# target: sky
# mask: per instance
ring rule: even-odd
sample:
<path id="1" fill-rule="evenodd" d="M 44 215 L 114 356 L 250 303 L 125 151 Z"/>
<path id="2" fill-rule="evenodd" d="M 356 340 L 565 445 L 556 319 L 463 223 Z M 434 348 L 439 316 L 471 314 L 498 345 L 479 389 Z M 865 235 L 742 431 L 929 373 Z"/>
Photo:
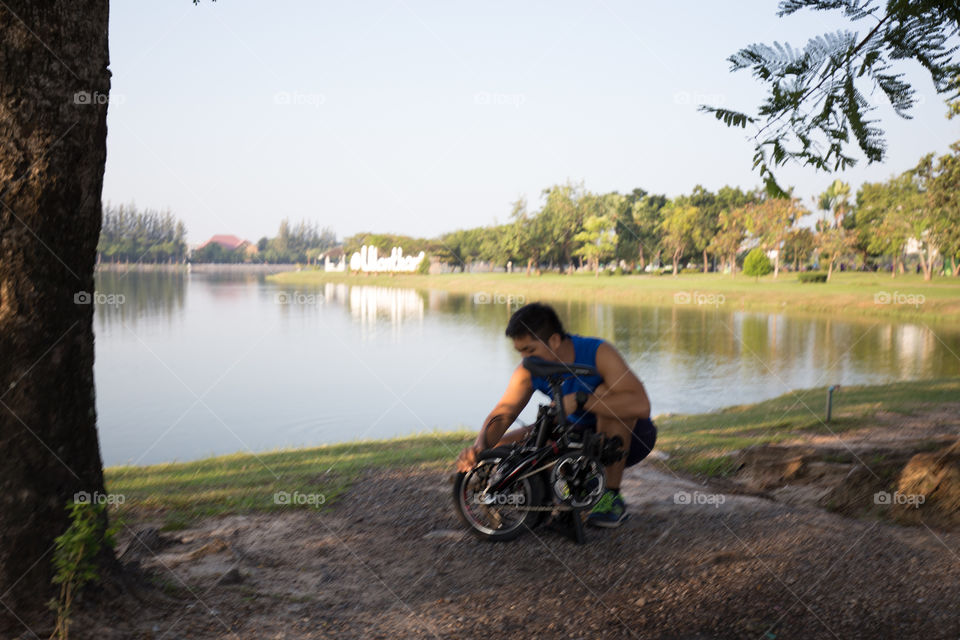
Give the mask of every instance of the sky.
<path id="1" fill-rule="evenodd" d="M 225 232 L 251 240 L 275 235 L 281 219 L 308 220 L 333 229 L 340 239 L 363 230 L 432 237 L 446 231 L 508 221 L 512 202 L 523 196 L 532 211 L 541 206 L 543 189 L 571 180 L 594 192 L 644 190 L 676 196 L 699 184 L 714 190 L 728 184 L 750 189 L 761 183 L 751 166 L 753 147 L 744 130 L 728 128 L 696 108 L 703 103 L 751 111 L 762 101 L 763 89 L 745 70 L 732 75 L 726 57 L 749 43 L 780 41 L 802 46 L 810 37 L 846 27 L 865 33 L 866 21 L 850 27 L 835 13 L 805 13 L 778 19 L 772 0 L 649 2 L 604 0 L 476 3 L 391 0 L 365 2 L 209 0 L 119 0 L 111 2 L 110 39 L 112 80 L 103 200 L 114 204 L 134 202 L 139 208 L 168 209 L 185 222 L 191 244 Z M 874 96 L 888 143 L 888 158 L 880 165 L 865 162 L 835 176 L 793 166 L 777 173 L 782 185 L 792 185 L 807 205 L 837 177 L 857 185 L 887 178 L 915 165 L 926 152 L 944 153 L 960 135 L 960 119 L 946 120 L 946 106 L 917 64 L 902 67 L 920 95 L 911 121 L 897 118 L 880 94 Z"/>

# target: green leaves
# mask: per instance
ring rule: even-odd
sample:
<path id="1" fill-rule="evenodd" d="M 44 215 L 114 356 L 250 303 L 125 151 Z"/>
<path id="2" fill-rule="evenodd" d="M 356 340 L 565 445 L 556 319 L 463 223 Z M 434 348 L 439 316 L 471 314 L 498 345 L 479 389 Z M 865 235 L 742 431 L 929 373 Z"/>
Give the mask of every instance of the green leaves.
<path id="1" fill-rule="evenodd" d="M 773 271 L 773 266 L 769 258 L 763 250 L 758 247 L 751 250 L 744 259 L 743 274 L 757 278 L 761 276 L 767 275 Z"/>
<path id="2" fill-rule="evenodd" d="M 747 123 L 753 123 L 757 120 L 743 113 L 727 109 L 712 107 L 706 105 L 702 105 L 697 108 L 703 112 L 713 113 L 718 120 L 720 120 L 729 127 L 733 127 L 738 126 L 745 129 Z"/>
<path id="3" fill-rule="evenodd" d="M 852 31 L 838 31 L 811 38 L 801 51 L 783 43 L 749 45 L 729 57 L 732 71 L 750 69 L 753 76 L 768 86 L 768 94 L 754 114 L 701 104 L 700 111 L 711 113 L 728 127 L 754 126 L 754 168 L 758 170 L 770 195 L 783 195 L 772 170 L 790 161 L 822 171 L 843 170 L 856 164 L 855 150 L 850 148 L 851 138 L 869 163 L 883 161 L 887 148 L 882 128 L 868 115 L 877 107 L 864 96 L 876 94 L 885 96 L 897 114 L 906 119 L 916 102 L 914 90 L 893 67 L 893 63 L 914 59 L 928 70 L 938 92 L 960 96 L 960 63 L 957 59 L 957 47 L 948 45 L 960 30 L 960 3 L 930 1 L 907 2 L 891 0 L 882 9 L 872 0 L 785 0 L 780 3 L 779 16 L 786 16 L 806 8 L 814 10 L 839 10 L 854 23 L 868 17 L 875 22 L 864 37 Z"/>
<path id="4" fill-rule="evenodd" d="M 54 634 L 61 638 L 67 638 L 73 601 L 84 586 L 98 577 L 98 567 L 97 560 L 101 550 L 105 546 L 113 547 L 114 543 L 114 529 L 106 527 L 106 505 L 75 501 L 67 505 L 70 516 L 70 524 L 65 532 L 56 538 L 53 559 L 54 575 L 52 582 L 60 586 L 58 599 L 51 602 L 51 608 L 57 612 L 56 630 Z"/>

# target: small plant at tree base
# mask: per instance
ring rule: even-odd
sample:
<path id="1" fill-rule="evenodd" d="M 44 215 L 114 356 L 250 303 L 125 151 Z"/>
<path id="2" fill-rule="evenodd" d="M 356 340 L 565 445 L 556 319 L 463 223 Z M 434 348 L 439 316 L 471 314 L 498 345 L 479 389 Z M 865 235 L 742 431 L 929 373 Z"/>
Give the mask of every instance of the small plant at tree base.
<path id="1" fill-rule="evenodd" d="M 67 640 L 73 601 L 87 583 L 97 578 L 97 558 L 103 544 L 113 547 L 115 531 L 111 528 L 103 530 L 104 512 L 107 505 L 82 502 L 73 502 L 67 506 L 70 516 L 70 524 L 66 531 L 55 539 L 55 549 L 53 557 L 53 564 L 55 572 L 52 582 L 60 586 L 58 599 L 50 601 L 50 608 L 57 613 L 56 627 L 51 637 Z"/>
<path id="2" fill-rule="evenodd" d="M 764 251 L 759 248 L 755 248 L 749 252 L 744 261 L 743 273 L 748 276 L 753 276 L 756 278 L 769 274 L 773 271 L 773 267 L 768 257 Z"/>

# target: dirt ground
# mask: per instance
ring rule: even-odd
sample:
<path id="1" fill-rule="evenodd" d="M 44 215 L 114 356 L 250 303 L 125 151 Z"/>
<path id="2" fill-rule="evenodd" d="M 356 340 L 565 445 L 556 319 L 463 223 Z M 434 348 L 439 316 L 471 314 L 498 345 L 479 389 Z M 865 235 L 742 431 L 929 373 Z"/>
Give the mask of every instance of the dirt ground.
<path id="1" fill-rule="evenodd" d="M 960 531 L 920 525 L 910 526 L 827 511 L 811 501 L 733 481 L 705 484 L 673 474 L 656 455 L 627 471 L 622 487 L 631 517 L 620 529 L 588 531 L 588 543 L 580 547 L 559 532 L 540 527 L 509 543 L 492 544 L 475 539 L 462 528 L 454 514 L 446 472 L 416 470 L 380 471 L 366 475 L 333 510 L 213 518 L 192 529 L 158 535 L 146 522 L 136 530 L 143 543 L 121 535 L 122 560 L 141 565 L 155 587 L 134 590 L 93 612 L 79 615 L 70 637 L 108 639 L 486 638 L 492 636 L 559 638 L 761 638 L 925 638 L 960 638 Z M 918 442 L 958 433 L 948 411 L 943 420 L 928 421 L 914 433 Z M 876 439 L 898 438 L 879 427 L 873 434 L 847 433 L 841 446 L 877 447 Z M 836 438 L 821 444 L 836 448 Z"/>

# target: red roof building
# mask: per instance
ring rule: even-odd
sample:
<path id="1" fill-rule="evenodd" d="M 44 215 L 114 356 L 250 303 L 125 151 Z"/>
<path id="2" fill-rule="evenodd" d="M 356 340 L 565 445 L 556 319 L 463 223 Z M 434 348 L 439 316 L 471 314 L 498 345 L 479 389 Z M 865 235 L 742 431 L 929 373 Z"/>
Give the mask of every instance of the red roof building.
<path id="1" fill-rule="evenodd" d="M 232 251 L 250 242 L 241 239 L 233 235 L 219 234 L 213 236 L 207 241 L 199 246 L 199 250 L 212 243 L 218 244 L 225 249 L 229 251 Z"/>

